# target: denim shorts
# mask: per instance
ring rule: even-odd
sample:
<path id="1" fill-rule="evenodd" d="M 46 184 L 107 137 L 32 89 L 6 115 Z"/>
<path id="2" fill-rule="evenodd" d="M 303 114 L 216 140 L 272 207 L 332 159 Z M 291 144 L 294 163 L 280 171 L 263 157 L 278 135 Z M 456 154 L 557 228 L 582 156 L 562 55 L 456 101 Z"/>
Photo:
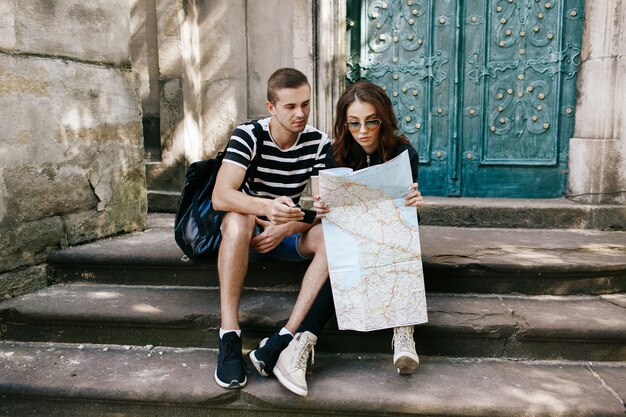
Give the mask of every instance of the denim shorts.
<path id="1" fill-rule="evenodd" d="M 301 262 L 311 260 L 311 257 L 306 257 L 299 252 L 298 247 L 298 243 L 302 233 L 296 233 L 285 238 L 270 252 L 263 254 L 258 253 L 255 249 L 250 248 L 249 253 L 249 263 L 253 263 L 261 260 L 267 257 L 287 262 Z M 263 229 L 259 226 L 257 226 L 257 234 L 263 233 Z"/>

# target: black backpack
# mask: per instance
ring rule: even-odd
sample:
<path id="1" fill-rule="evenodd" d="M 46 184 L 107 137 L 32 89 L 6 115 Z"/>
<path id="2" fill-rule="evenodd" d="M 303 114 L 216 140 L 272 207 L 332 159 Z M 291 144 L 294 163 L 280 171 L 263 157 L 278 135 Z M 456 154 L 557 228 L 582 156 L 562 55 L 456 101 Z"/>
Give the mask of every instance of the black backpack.
<path id="1" fill-rule="evenodd" d="M 225 213 L 214 209 L 211 199 L 217 176 L 227 149 L 228 146 L 213 159 L 195 162 L 189 165 L 185 175 L 186 179 L 175 218 L 174 233 L 175 239 L 178 245 L 188 258 L 197 263 L 209 260 L 216 255 L 221 239 L 221 223 Z M 263 143 L 262 128 L 258 122 L 252 121 L 257 142 L 257 151 L 255 157 L 247 171 L 244 183 L 256 173 L 256 167 L 260 158 Z"/>

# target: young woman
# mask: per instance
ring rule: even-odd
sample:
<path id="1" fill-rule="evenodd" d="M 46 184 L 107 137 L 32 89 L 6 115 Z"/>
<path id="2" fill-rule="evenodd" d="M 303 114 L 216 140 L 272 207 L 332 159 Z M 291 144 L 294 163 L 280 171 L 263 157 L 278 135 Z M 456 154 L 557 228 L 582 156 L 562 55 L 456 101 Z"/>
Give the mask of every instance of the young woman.
<path id="1" fill-rule="evenodd" d="M 334 141 L 325 159 L 326 168 L 347 167 L 357 170 L 385 162 L 408 150 L 412 170 L 413 182 L 405 199 L 405 205 L 419 208 L 423 207 L 423 200 L 419 191 L 417 182 L 418 166 L 418 155 L 405 136 L 398 133 L 398 123 L 389 98 L 383 89 L 371 82 L 359 81 L 349 87 L 338 100 L 334 128 Z M 305 376 L 307 359 L 322 329 L 335 312 L 330 281 L 328 279 L 318 294 L 312 307 L 289 346 L 281 352 L 273 372 L 283 385 L 299 395 L 306 395 L 307 391 Z M 413 326 L 395 327 L 392 342 L 394 350 L 393 362 L 399 374 L 405 375 L 414 373 L 419 365 L 419 361 L 413 337 Z M 314 206 L 321 213 L 328 211 L 325 205 L 316 195 Z"/>

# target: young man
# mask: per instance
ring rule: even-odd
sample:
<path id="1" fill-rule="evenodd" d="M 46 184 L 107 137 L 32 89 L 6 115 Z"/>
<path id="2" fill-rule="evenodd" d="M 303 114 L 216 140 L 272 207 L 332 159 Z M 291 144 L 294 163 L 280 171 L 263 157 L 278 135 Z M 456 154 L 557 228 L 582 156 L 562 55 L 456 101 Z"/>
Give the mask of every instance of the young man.
<path id="1" fill-rule="evenodd" d="M 314 196 L 318 194 L 317 171 L 324 166 L 323 162 L 330 143 L 327 135 L 307 124 L 310 108 L 311 89 L 306 76 L 295 69 L 282 68 L 273 73 L 268 81 L 266 108 L 272 116 L 258 121 L 258 125 L 251 123 L 242 124 L 234 130 L 213 193 L 213 202 L 216 209 L 227 212 L 222 223 L 222 240 L 218 256 L 218 271 L 220 282 L 221 322 L 218 361 L 215 377 L 217 384 L 225 388 L 242 388 L 247 383 L 246 368 L 242 355 L 242 341 L 238 318 L 239 301 L 249 262 L 268 256 L 288 261 L 311 261 L 302 281 L 301 289 L 289 321 L 281 330 L 262 342 L 262 346 L 251 353 L 251 361 L 263 376 L 271 374 L 280 353 L 293 339 L 298 341 L 309 353 L 316 341 L 311 333 L 295 334 L 328 275 L 328 268 L 321 227 L 301 222 L 305 214 L 296 206 L 307 183 L 311 180 L 311 189 Z M 252 175 L 246 175 L 252 166 Z"/>

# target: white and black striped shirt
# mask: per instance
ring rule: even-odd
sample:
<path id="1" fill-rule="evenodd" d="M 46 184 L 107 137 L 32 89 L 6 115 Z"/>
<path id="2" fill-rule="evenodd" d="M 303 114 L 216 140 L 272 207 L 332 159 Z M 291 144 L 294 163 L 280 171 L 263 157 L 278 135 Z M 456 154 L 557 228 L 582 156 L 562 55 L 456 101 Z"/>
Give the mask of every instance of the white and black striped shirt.
<path id="1" fill-rule="evenodd" d="M 282 196 L 289 196 L 296 204 L 311 177 L 317 177 L 320 169 L 324 168 L 324 162 L 330 143 L 328 136 L 322 132 L 308 125 L 299 135 L 293 146 L 286 150 L 280 149 L 274 142 L 269 133 L 269 118 L 258 120 L 262 130 L 262 137 L 263 143 L 256 173 L 242 187 L 243 192 L 250 195 L 266 198 L 276 198 Z M 253 123 L 244 123 L 236 128 L 231 136 L 223 162 L 234 164 L 244 169 L 248 170 L 258 150 L 257 140 Z"/>

